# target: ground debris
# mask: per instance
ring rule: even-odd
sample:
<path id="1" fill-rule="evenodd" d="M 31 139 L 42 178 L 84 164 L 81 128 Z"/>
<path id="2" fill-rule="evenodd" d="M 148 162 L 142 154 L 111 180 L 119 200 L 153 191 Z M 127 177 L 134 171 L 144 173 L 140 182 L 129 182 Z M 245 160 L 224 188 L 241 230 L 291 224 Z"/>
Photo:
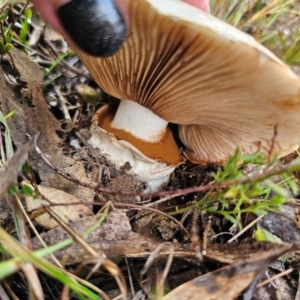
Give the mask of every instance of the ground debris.
<path id="1" fill-rule="evenodd" d="M 103 224 L 98 227 L 84 239 L 95 249 L 104 253 L 111 258 L 124 255 L 132 255 L 141 253 L 149 253 L 157 247 L 158 243 L 144 238 L 138 234 L 133 232 L 128 219 L 125 213 L 121 211 L 115 211 L 109 213 Z M 83 248 L 77 244 L 74 244 L 66 249 L 56 252 L 55 254 L 58 259 L 63 261 L 67 265 L 79 263 L 88 258 L 88 256 Z M 60 227 L 41 234 L 43 239 L 48 246 L 64 240 L 70 236 Z M 86 218 L 75 222 L 71 222 L 69 226 L 78 233 L 82 233 L 84 230 L 98 222 L 99 216 L 95 216 Z M 42 247 L 38 239 L 34 237 L 33 242 L 34 249 Z"/>
<path id="2" fill-rule="evenodd" d="M 162 298 L 162 300 L 166 300 L 170 299 L 175 300 L 179 300 L 187 299 L 191 300 L 195 299 L 220 300 L 232 300 L 237 298 L 246 289 L 243 295 L 243 299 L 251 299 L 255 289 L 257 282 L 260 278 L 264 269 L 273 261 L 288 252 L 298 249 L 299 247 L 295 245 L 276 245 L 274 249 L 270 249 L 261 253 L 256 255 L 255 259 L 241 262 L 239 263 L 230 265 L 196 278 L 178 287 Z"/>
<path id="3" fill-rule="evenodd" d="M 19 74 L 21 83 L 21 92 L 19 96 L 22 100 L 21 102 L 17 97 L 19 90 L 13 91 L 11 87 L 6 81 L 4 77 L 4 72 L 0 72 L 0 108 L 4 115 L 12 111 L 16 111 L 7 121 L 15 145 L 20 147 L 27 139 L 26 135 L 28 134 L 32 136 L 40 132 L 39 138 L 37 142 L 39 147 L 44 155 L 49 158 L 55 167 L 68 173 L 70 167 L 77 164 L 77 169 L 80 162 L 76 162 L 70 157 L 63 154 L 62 144 L 63 140 L 59 137 L 58 133 L 63 134 L 63 130 L 59 122 L 49 110 L 43 95 L 42 85 L 43 77 L 43 70 L 25 54 L 17 49 L 13 49 L 11 54 L 14 59 L 15 65 Z M 31 156 L 31 160 L 34 169 L 37 173 L 37 179 L 42 185 L 55 187 L 79 197 L 82 192 L 82 187 L 64 179 L 48 167 L 37 153 L 33 152 Z M 85 189 L 84 193 L 87 200 L 93 201 L 94 191 Z M 83 181 L 89 179 L 81 173 L 77 176 Z M 75 177 L 78 174 L 71 174 Z"/>

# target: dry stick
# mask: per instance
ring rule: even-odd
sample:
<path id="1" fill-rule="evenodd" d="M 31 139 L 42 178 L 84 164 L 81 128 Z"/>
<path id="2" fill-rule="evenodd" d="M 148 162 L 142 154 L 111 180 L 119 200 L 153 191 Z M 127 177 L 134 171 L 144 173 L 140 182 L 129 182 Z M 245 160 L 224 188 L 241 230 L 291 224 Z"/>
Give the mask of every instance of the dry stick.
<path id="1" fill-rule="evenodd" d="M 262 215 L 258 217 L 250 223 L 235 235 L 229 240 L 228 241 L 227 243 L 230 243 L 237 239 L 237 238 L 245 232 L 255 224 L 261 219 L 265 216 L 263 215 Z"/>
<path id="2" fill-rule="evenodd" d="M 215 234 L 215 235 L 211 237 L 211 240 L 216 238 L 222 235 L 226 235 L 224 234 L 233 236 L 234 234 L 230 232 L 224 231 L 226 232 L 221 232 L 217 234 Z"/>
<path id="3" fill-rule="evenodd" d="M 208 184 L 209 185 L 191 187 L 187 188 L 174 190 L 170 191 L 165 191 L 146 193 L 127 191 L 121 191 L 111 190 L 106 188 L 102 188 L 95 184 L 90 184 L 82 182 L 61 171 L 57 168 L 53 166 L 36 145 L 35 150 L 41 157 L 44 161 L 51 169 L 64 178 L 74 183 L 82 186 L 88 188 L 95 190 L 97 192 L 113 195 L 133 196 L 148 197 L 164 197 L 172 195 L 184 195 L 192 193 L 207 192 L 216 189 L 229 187 L 233 185 L 244 184 L 253 181 L 262 181 L 267 178 L 278 175 L 286 171 L 291 172 L 300 169 L 300 159 L 297 159 L 280 167 L 277 167 L 273 169 L 269 169 L 260 174 L 253 174 L 240 179 L 231 180 L 220 183 Z"/>
<path id="4" fill-rule="evenodd" d="M 183 194 L 173 194 L 173 195 L 165 197 L 155 201 L 156 202 L 154 202 L 149 203 L 142 205 L 148 207 L 155 206 L 162 203 L 172 199 L 173 198 L 178 197 L 176 196 L 180 196 Z M 141 204 L 144 204 L 142 203 L 138 202 Z"/>
<path id="5" fill-rule="evenodd" d="M 54 87 L 54 89 L 56 94 L 57 94 L 59 102 L 60 107 L 63 113 L 65 120 L 67 120 L 71 121 L 71 118 L 67 105 L 66 106 L 67 101 L 62 93 L 60 89 L 56 84 Z"/>
<path id="6" fill-rule="evenodd" d="M 161 273 L 159 284 L 158 282 L 157 287 L 156 289 L 159 295 L 163 296 L 163 293 L 167 276 L 170 270 L 174 257 L 174 246 L 173 244 L 171 248 L 170 246 L 170 253 L 169 253 L 167 261 L 164 269 L 162 275 Z"/>
<path id="7" fill-rule="evenodd" d="M 128 258 L 126 256 L 124 257 L 127 268 L 128 276 L 129 283 L 132 295 L 135 295 L 135 291 L 134 289 L 133 282 L 131 274 L 130 267 L 128 262 Z"/>
<path id="8" fill-rule="evenodd" d="M 291 268 L 289 269 L 284 271 L 268 279 L 263 281 L 259 284 L 258 283 L 257 287 L 260 287 L 274 280 L 282 277 L 290 273 L 295 269 Z M 296 299 L 298 299 L 297 297 Z"/>
<path id="9" fill-rule="evenodd" d="M 160 279 L 161 279 L 159 283 L 157 289 L 162 290 L 166 279 L 170 269 L 174 256 L 174 244 L 170 243 L 171 242 L 167 242 L 159 245 L 157 247 L 149 256 L 143 268 L 140 273 L 141 279 L 144 276 L 151 266 L 156 258 L 157 258 L 164 247 L 169 246 L 168 254 L 168 258 L 163 272 Z"/>
<path id="10" fill-rule="evenodd" d="M 44 248 L 46 248 L 48 247 L 38 232 L 27 214 L 25 209 L 22 204 L 20 198 L 16 196 L 17 201 L 20 208 L 22 212 L 24 217 L 25 217 L 27 223 L 28 223 L 35 234 L 37 238 L 40 242 Z M 62 266 L 61 264 L 56 258 L 53 254 L 54 253 L 50 253 L 50 255 L 51 257 L 58 267 L 62 268 Z"/>
<path id="11" fill-rule="evenodd" d="M 202 254 L 205 255 L 207 254 L 207 249 L 208 239 L 208 235 L 210 228 L 211 230 L 211 226 L 212 220 L 211 222 L 211 217 L 209 217 L 209 219 L 204 229 L 203 237 L 202 250 Z"/>
<path id="12" fill-rule="evenodd" d="M 201 241 L 199 234 L 199 226 L 194 224 L 192 228 L 191 244 L 191 248 L 195 251 L 195 257 L 200 263 L 203 269 L 206 273 L 207 270 L 204 264 L 204 259 L 202 250 Z"/>
<path id="13" fill-rule="evenodd" d="M 2 282 L 0 286 L 0 291 L 2 299 L 3 300 L 18 300 L 20 299 L 16 296 L 11 288 L 10 284 L 7 283 L 6 280 L 2 280 Z M 2 284 L 5 288 L 5 291 L 2 286 Z M 7 293 L 8 293 L 10 297 L 8 297 Z"/>

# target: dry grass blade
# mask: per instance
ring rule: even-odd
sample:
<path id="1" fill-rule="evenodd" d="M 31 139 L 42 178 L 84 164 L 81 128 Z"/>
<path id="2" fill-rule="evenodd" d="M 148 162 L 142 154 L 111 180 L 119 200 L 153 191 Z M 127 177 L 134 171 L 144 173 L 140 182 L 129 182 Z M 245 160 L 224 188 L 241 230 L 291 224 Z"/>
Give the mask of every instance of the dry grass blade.
<path id="1" fill-rule="evenodd" d="M 18 174 L 22 169 L 23 165 L 24 165 L 28 158 L 29 153 L 32 148 L 33 143 L 32 141 L 28 141 L 27 143 L 20 147 L 17 151 L 7 162 L 1 170 L 0 168 L 0 198 L 4 195 L 9 188 L 15 181 Z"/>
<path id="2" fill-rule="evenodd" d="M 166 279 L 172 263 L 174 256 L 175 253 L 174 244 L 170 243 L 163 243 L 165 244 L 160 244 L 150 255 L 147 260 L 140 274 L 142 278 L 146 273 L 155 260 L 160 254 L 161 251 L 162 253 L 163 248 L 168 248 L 169 253 L 166 255 L 168 255 L 168 259 L 167 260 L 166 265 L 162 274 L 158 276 L 157 281 L 156 291 L 157 295 L 156 295 L 159 300 L 163 295 L 165 283 Z"/>
<path id="3" fill-rule="evenodd" d="M 56 220 L 57 223 L 73 237 L 75 241 L 81 245 L 85 250 L 97 260 L 100 260 L 100 265 L 107 269 L 107 270 L 115 279 L 120 289 L 122 297 L 124 300 L 127 293 L 127 289 L 125 280 L 122 273 L 116 264 L 109 260 L 104 253 L 100 252 L 92 247 L 89 243 L 87 243 L 85 239 L 76 232 L 60 219 L 57 216 L 51 209 L 46 209 L 48 213 L 52 218 Z"/>
<path id="4" fill-rule="evenodd" d="M 42 300 L 44 299 L 44 295 L 40 280 L 39 279 L 36 270 L 32 264 L 28 263 L 23 263 L 21 267 L 21 268 L 26 276 L 30 286 L 30 291 L 36 300 L 37 299 Z"/>
<path id="5" fill-rule="evenodd" d="M 2 278 L 11 274 L 15 272 L 20 268 L 21 268 L 23 263 L 30 263 L 32 264 L 41 271 L 47 274 L 56 278 L 73 290 L 74 293 L 85 299 L 99 300 L 99 296 L 95 295 L 91 290 L 95 291 L 105 299 L 109 299 L 102 291 L 95 286 L 88 282 L 83 280 L 68 272 L 62 269 L 56 267 L 51 264 L 40 258 L 40 254 L 37 255 L 29 250 L 19 243 L 13 238 L 4 230 L 0 227 L 0 238 L 3 246 L 3 250 L 11 256 L 15 258 L 11 260 L 3 263 L 6 267 L 4 270 L 2 265 L 1 274 Z M 81 285 L 84 284 L 85 286 Z"/>

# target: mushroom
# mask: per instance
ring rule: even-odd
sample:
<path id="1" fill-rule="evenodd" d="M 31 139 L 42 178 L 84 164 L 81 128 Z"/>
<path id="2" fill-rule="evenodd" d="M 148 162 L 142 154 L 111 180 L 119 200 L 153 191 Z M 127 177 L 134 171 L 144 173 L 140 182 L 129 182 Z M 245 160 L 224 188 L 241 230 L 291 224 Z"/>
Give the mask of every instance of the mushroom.
<path id="1" fill-rule="evenodd" d="M 101 135 L 106 134 L 109 141 L 114 133 L 116 137 L 112 144 L 116 145 L 117 149 L 135 146 L 140 155 L 173 167 L 182 161 L 179 156 L 174 156 L 172 161 L 168 161 L 170 154 L 178 151 L 168 127 L 169 123 L 178 124 L 179 136 L 185 147 L 184 154 L 190 160 L 196 163 L 223 163 L 239 146 L 243 153 L 253 153 L 261 151 L 267 154 L 271 151 L 276 152 L 280 158 L 296 150 L 300 141 L 300 89 L 299 78 L 277 57 L 247 34 L 200 10 L 180 1 L 168 0 L 126 0 L 129 19 L 127 39 L 122 48 L 113 56 L 105 58 L 96 58 L 88 55 L 77 49 L 77 53 L 95 80 L 104 91 L 121 100 L 118 108 L 105 106 L 96 114 L 95 121 L 101 128 Z M 101 144 L 95 143 L 96 138 L 94 134 L 90 142 L 100 148 Z M 161 145 L 158 155 L 152 150 Z M 108 155 L 112 155 L 111 150 L 106 150 Z"/>

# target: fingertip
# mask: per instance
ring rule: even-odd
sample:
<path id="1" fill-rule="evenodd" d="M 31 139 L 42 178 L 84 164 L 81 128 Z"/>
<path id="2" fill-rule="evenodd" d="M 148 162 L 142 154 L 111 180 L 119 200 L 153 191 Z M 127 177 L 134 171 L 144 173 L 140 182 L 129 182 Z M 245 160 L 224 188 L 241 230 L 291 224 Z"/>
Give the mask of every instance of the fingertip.
<path id="1" fill-rule="evenodd" d="M 187 3 L 200 9 L 208 13 L 210 13 L 210 9 L 209 0 L 182 0 L 182 1 Z"/>
<path id="2" fill-rule="evenodd" d="M 87 53 L 94 56 L 106 57 L 114 54 L 122 46 L 125 39 L 127 30 L 125 20 L 113 0 L 72 0 L 57 9 L 57 15 L 63 27 L 78 47 Z"/>
<path id="3" fill-rule="evenodd" d="M 41 14 L 47 23 L 51 25 L 55 30 L 62 34 L 65 38 L 90 55 L 104 57 L 112 55 L 122 46 L 126 37 L 127 27 L 126 25 L 128 21 L 125 13 L 127 0 L 39 0 L 31 0 L 35 7 Z"/>

